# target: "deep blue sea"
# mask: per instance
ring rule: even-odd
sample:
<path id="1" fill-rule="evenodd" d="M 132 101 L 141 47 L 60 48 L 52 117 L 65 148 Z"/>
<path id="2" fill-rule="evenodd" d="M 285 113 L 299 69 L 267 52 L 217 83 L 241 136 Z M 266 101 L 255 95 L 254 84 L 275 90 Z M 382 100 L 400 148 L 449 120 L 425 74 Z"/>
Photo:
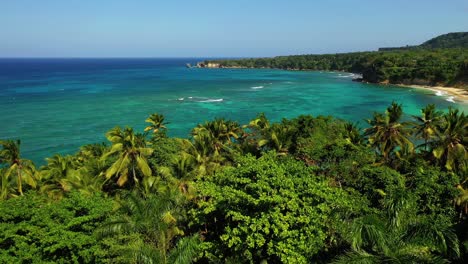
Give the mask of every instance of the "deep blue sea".
<path id="1" fill-rule="evenodd" d="M 149 114 L 156 112 L 164 114 L 168 122 L 169 135 L 188 138 L 191 129 L 198 123 L 218 117 L 233 119 L 245 123 L 263 111 L 271 120 L 278 121 L 283 117 L 290 118 L 301 114 L 330 115 L 363 123 L 363 119 L 371 117 L 373 111 L 382 111 L 394 100 L 403 104 L 405 112 L 409 114 L 419 114 L 419 109 L 432 102 L 442 108 L 452 106 L 467 110 L 466 106 L 447 101 L 447 96 L 436 96 L 434 92 L 417 89 L 359 83 L 351 81 L 351 74 L 334 72 L 305 72 L 264 69 L 206 69 L 186 68 L 185 63 L 195 63 L 204 59 L 0 59 L 0 139 L 22 139 L 22 156 L 43 165 L 45 158 L 57 153 L 66 154 L 76 152 L 81 145 L 105 141 L 104 133 L 115 126 L 131 126 L 140 131 L 146 126 L 144 121 Z"/>

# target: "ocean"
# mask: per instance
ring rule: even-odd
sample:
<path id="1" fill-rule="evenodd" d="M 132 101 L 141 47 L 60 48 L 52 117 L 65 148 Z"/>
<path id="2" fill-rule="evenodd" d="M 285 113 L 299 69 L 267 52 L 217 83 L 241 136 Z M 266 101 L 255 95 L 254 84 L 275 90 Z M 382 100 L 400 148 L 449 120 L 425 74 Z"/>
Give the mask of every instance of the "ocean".
<path id="1" fill-rule="evenodd" d="M 74 154 L 81 145 L 106 141 L 105 132 L 116 126 L 131 126 L 142 133 L 146 117 L 155 112 L 165 115 L 170 136 L 189 137 L 191 129 L 199 123 L 219 117 L 236 120 L 244 124 L 261 112 L 265 113 L 270 120 L 279 121 L 283 118 L 291 118 L 302 114 L 331 115 L 365 125 L 364 119 L 371 117 L 374 111 L 383 111 L 393 101 L 403 104 L 406 115 L 417 115 L 421 107 L 433 103 L 443 110 L 450 106 L 467 110 L 466 106 L 447 101 L 450 97 L 425 90 L 352 82 L 352 74 L 337 72 L 321 72 L 287 71 L 271 69 L 208 69 L 186 68 L 185 64 L 204 60 L 197 58 L 179 59 L 0 59 L 0 139 L 22 139 L 22 158 L 32 159 L 36 164 L 45 164 L 45 158 L 57 154 Z"/>

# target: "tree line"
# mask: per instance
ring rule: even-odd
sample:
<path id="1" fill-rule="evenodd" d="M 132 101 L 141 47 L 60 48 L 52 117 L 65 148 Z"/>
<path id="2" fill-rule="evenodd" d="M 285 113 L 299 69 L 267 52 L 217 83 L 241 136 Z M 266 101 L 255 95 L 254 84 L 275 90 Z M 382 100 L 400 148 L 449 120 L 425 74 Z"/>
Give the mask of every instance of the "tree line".
<path id="1" fill-rule="evenodd" d="M 331 117 L 303 115 L 273 123 L 262 113 L 245 125 L 220 118 L 195 126 L 189 139 L 167 137 L 166 117 L 156 113 L 146 119 L 148 126 L 141 133 L 129 127 L 116 127 L 106 133 L 107 143 L 85 145 L 74 155 L 55 155 L 39 168 L 21 156 L 19 140 L 0 140 L 0 262 L 5 263 L 448 263 L 465 263 L 468 259 L 468 116 L 456 109 L 438 110 L 433 104 L 423 108 L 420 115 L 405 119 L 401 104 L 393 103 L 384 112 L 375 112 L 363 130 L 355 124 Z"/>
<path id="2" fill-rule="evenodd" d="M 362 74 L 363 81 L 376 83 L 408 84 L 468 87 L 468 48 L 453 48 L 451 49 L 425 49 L 370 52 L 343 53 L 339 54 L 282 56 L 271 58 L 259 58 L 228 60 L 205 61 L 205 64 L 212 63 L 218 63 L 222 67 L 234 68 L 238 67 L 247 68 L 270 68 L 290 70 L 340 71 L 352 72 Z"/>

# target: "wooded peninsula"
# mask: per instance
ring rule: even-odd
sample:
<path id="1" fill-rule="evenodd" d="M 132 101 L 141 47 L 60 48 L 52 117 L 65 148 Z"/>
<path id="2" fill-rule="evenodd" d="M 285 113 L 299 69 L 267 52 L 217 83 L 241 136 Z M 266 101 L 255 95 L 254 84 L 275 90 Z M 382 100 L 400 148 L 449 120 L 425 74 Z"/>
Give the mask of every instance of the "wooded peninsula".
<path id="1" fill-rule="evenodd" d="M 442 35 L 427 41 L 418 46 L 409 46 L 393 48 L 382 48 L 374 52 L 361 52 L 334 54 L 281 56 L 270 58 L 261 58 L 218 60 L 207 60 L 200 64 L 202 67 L 217 68 L 271 68 L 289 70 L 339 71 L 357 73 L 362 75 L 359 81 L 374 83 L 437 86 L 447 86 L 468 89 L 468 32 L 459 32 Z"/>

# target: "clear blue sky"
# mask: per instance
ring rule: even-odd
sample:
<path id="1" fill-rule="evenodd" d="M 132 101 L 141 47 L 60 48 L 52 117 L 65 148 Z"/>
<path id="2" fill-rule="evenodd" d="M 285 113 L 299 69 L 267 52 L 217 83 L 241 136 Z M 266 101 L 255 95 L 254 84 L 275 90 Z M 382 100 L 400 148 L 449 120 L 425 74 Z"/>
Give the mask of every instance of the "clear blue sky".
<path id="1" fill-rule="evenodd" d="M 0 57 L 229 57 L 268 56 L 294 54 L 325 53 L 371 50 L 384 46 L 400 46 L 408 44 L 418 44 L 439 34 L 458 31 L 468 31 L 468 0 L 462 0 L 267 0 L 121 0 L 0 0 Z"/>

